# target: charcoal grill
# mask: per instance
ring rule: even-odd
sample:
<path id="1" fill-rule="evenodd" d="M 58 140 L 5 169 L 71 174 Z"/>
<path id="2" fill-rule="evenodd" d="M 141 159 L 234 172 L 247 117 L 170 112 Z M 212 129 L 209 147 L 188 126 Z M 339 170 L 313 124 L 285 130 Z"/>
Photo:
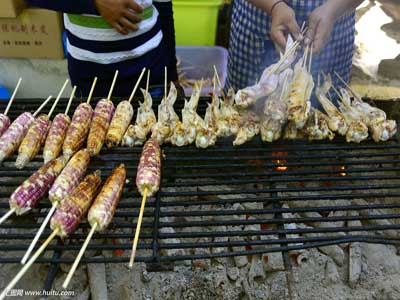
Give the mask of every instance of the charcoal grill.
<path id="1" fill-rule="evenodd" d="M 386 234 L 400 229 L 400 144 L 394 140 L 378 144 L 366 142 L 359 145 L 349 144 L 340 139 L 329 142 L 283 141 L 272 144 L 263 144 L 258 139 L 236 148 L 231 146 L 231 139 L 219 140 L 215 147 L 202 150 L 192 147 L 178 148 L 163 146 L 164 153 L 161 188 L 155 197 L 148 199 L 136 261 L 147 263 L 152 270 L 165 270 L 172 261 L 201 259 L 278 252 L 287 253 L 294 250 L 354 242 L 400 244 L 399 236 Z M 90 170 L 101 169 L 103 179 L 110 175 L 112 169 L 121 162 L 125 163 L 130 181 L 126 186 L 123 196 L 112 223 L 107 231 L 95 234 L 87 250 L 109 250 L 113 254 L 100 258 L 83 257 L 82 263 L 128 263 L 129 256 L 141 199 L 134 182 L 138 162 L 141 151 L 141 147 L 104 150 L 91 163 Z M 26 216 L 12 218 L 0 227 L 0 263 L 18 263 L 40 225 L 38 218 L 44 218 L 51 205 L 44 199 L 36 210 Z M 88 223 L 84 222 L 76 232 L 64 241 L 54 241 L 47 249 L 45 255 L 36 262 L 51 264 L 45 288 L 49 290 L 59 263 L 72 263 L 73 259 L 64 257 L 64 253 L 78 251 L 89 229 Z M 16 170 L 13 165 L 15 156 L 0 167 L 0 207 L 2 215 L 8 208 L 8 197 L 20 183 L 41 165 L 42 160 L 39 156 L 23 170 Z M 37 109 L 42 99 L 16 100 L 11 113 L 12 119 L 23 111 Z M 199 111 L 204 113 L 207 99 L 201 99 Z M 308 227 L 287 228 L 287 224 L 308 224 Z M 65 98 L 57 108 L 61 112 L 66 108 Z M 320 216 L 305 216 L 304 213 L 320 213 Z M 43 235 L 43 239 L 51 233 L 48 228 Z M 359 220 L 361 225 L 355 225 L 351 222 Z M 333 212 L 344 212 L 340 214 L 329 215 Z M 364 200 L 361 205 L 356 199 Z M 310 233 L 319 235 L 310 237 Z M 160 99 L 155 99 L 156 106 Z"/>

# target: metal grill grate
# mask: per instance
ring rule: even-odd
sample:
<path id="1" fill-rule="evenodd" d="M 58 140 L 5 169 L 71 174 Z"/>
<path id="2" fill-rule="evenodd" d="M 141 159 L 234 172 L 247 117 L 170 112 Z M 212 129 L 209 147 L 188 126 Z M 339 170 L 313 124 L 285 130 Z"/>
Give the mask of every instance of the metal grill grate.
<path id="1" fill-rule="evenodd" d="M 162 267 L 162 263 L 181 260 L 234 256 L 300 249 L 352 242 L 395 244 L 400 242 L 396 230 L 400 229 L 400 145 L 395 141 L 378 144 L 367 142 L 360 145 L 348 144 L 342 141 L 310 143 L 303 141 L 262 144 L 257 139 L 239 148 L 231 147 L 231 141 L 227 139 L 219 142 L 216 147 L 200 150 L 193 147 L 175 148 L 168 146 L 163 147 L 164 152 L 161 189 L 154 198 L 147 201 L 137 260 Z M 104 258 L 82 258 L 83 263 L 122 263 L 128 261 L 141 198 L 133 184 L 141 148 L 119 148 L 105 151 L 91 161 L 91 171 L 100 167 L 104 180 L 116 165 L 122 162 L 126 165 L 130 181 L 126 186 L 123 196 L 112 223 L 107 231 L 95 234 L 87 250 L 111 250 Z M 44 199 L 36 210 L 26 216 L 13 218 L 0 227 L 0 263 L 18 263 L 51 205 Z M 1 215 L 8 207 L 8 198 L 12 191 L 41 164 L 41 157 L 37 157 L 28 167 L 20 171 L 13 167 L 14 157 L 0 169 L 0 203 Z M 44 256 L 36 261 L 40 263 L 71 263 L 73 259 L 63 254 L 79 250 L 88 231 L 88 225 L 85 221 L 76 232 L 64 241 L 55 241 L 48 248 Z M 32 100 L 23 105 L 15 105 L 14 114 L 37 107 L 40 100 Z M 61 111 L 65 106 L 64 100 L 59 107 Z M 199 109 L 204 112 L 204 102 Z M 42 238 L 50 234 L 48 229 Z M 16 104 L 23 102 L 17 99 Z"/>

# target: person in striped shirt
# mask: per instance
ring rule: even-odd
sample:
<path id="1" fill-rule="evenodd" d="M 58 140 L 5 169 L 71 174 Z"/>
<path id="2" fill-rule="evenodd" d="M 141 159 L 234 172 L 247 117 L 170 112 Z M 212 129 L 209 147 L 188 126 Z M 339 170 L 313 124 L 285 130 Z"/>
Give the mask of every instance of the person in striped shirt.
<path id="1" fill-rule="evenodd" d="M 164 83 L 164 67 L 168 66 L 168 81 L 177 81 L 174 23 L 171 0 L 26 0 L 31 5 L 64 13 L 64 22 L 67 34 L 68 69 L 72 84 L 78 86 L 82 96 L 88 95 L 94 77 L 99 77 L 95 92 L 96 97 L 106 95 L 116 69 L 120 74 L 115 87 L 114 95 L 123 97 L 129 95 L 141 71 L 145 67 L 151 71 L 151 84 L 156 85 Z"/>

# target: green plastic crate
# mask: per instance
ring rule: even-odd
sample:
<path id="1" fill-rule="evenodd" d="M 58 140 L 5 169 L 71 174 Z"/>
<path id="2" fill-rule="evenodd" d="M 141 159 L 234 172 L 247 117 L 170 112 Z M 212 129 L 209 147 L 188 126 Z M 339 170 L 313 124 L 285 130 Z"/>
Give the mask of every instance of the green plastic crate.
<path id="1" fill-rule="evenodd" d="M 211 46 L 215 45 L 219 9 L 223 0 L 173 0 L 174 17 L 175 25 L 176 41 L 177 45 L 198 45 Z"/>

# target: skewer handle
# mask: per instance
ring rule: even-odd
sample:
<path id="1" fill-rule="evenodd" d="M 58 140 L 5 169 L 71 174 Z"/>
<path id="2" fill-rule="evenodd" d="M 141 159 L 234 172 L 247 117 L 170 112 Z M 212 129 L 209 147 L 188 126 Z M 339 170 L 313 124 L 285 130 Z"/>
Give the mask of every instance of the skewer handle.
<path id="1" fill-rule="evenodd" d="M 47 225 L 50 220 L 50 219 L 57 207 L 57 203 L 54 203 L 52 207 L 48 213 L 45 219 L 42 223 L 42 224 L 31 243 L 27 251 L 21 261 L 21 265 L 22 263 L 24 265 L 28 259 L 37 242 L 42 234 Z"/>
<path id="2" fill-rule="evenodd" d="M 164 97 L 166 100 L 167 96 L 167 68 L 165 65 L 165 71 L 164 86 Z"/>
<path id="3" fill-rule="evenodd" d="M 48 245 L 54 238 L 58 233 L 59 230 L 55 229 L 52 233 L 42 245 L 35 253 L 28 262 L 28 263 L 23 266 L 23 267 L 13 279 L 2 292 L 0 295 L 0 300 L 4 299 L 7 295 L 8 293 L 18 282 L 28 270 L 31 266 L 42 253 L 46 248 Z"/>
<path id="4" fill-rule="evenodd" d="M 133 243 L 131 256 L 130 258 L 129 267 L 132 268 L 133 266 L 136 253 L 137 245 L 141 227 L 144 211 L 146 201 L 147 197 L 148 190 L 146 188 L 143 193 L 143 196 L 137 224 L 136 229 L 135 235 Z"/>
<path id="5" fill-rule="evenodd" d="M 95 77 L 93 82 L 92 85 L 87 101 L 88 105 L 90 103 L 95 87 L 98 79 L 99 78 Z"/>
<path id="6" fill-rule="evenodd" d="M 97 227 L 98 223 L 95 223 L 93 227 L 91 229 L 84 243 L 70 270 L 63 284 L 63 288 L 66 289 L 68 286 L 71 280 L 73 275 L 75 272 L 84 253 L 95 231 Z"/>
<path id="7" fill-rule="evenodd" d="M 118 76 L 119 72 L 117 69 L 116 71 L 111 85 L 107 99 L 109 101 L 110 101 L 112 94 L 113 91 L 115 86 L 116 80 Z"/>
<path id="8" fill-rule="evenodd" d="M 15 209 L 10 209 L 4 216 L 0 218 L 0 224 L 1 224 L 11 216 L 15 211 Z"/>
<path id="9" fill-rule="evenodd" d="M 224 92 L 223 87 L 220 80 L 216 66 L 214 64 L 213 69 L 214 67 L 214 73 L 215 71 L 217 81 L 220 88 L 220 91 L 222 96 L 224 100 L 225 101 L 226 101 L 226 97 Z"/>
<path id="10" fill-rule="evenodd" d="M 15 88 L 11 97 L 5 110 L 4 115 L 7 115 L 10 108 L 14 100 L 20 85 L 22 80 L 22 78 L 19 78 L 19 79 Z"/>
<path id="11" fill-rule="evenodd" d="M 143 68 L 141 73 L 139 77 L 131 94 L 129 98 L 128 102 L 131 102 L 135 94 L 138 87 L 143 76 L 145 72 L 146 68 Z"/>
<path id="12" fill-rule="evenodd" d="M 74 98 L 77 87 L 76 85 L 74 86 L 69 99 L 65 112 L 65 115 L 68 115 L 68 112 L 70 108 L 72 101 Z"/>
<path id="13" fill-rule="evenodd" d="M 150 69 L 149 69 L 147 74 L 146 89 L 146 97 L 148 95 L 149 87 L 150 73 Z"/>
<path id="14" fill-rule="evenodd" d="M 33 116 L 36 117 L 40 112 L 47 104 L 50 100 L 51 100 L 52 96 L 51 94 L 41 105 L 34 113 Z"/>
<path id="15" fill-rule="evenodd" d="M 48 114 L 49 119 L 50 119 L 52 114 L 60 99 L 69 81 L 69 79 L 67 79 L 61 89 L 51 109 Z"/>

